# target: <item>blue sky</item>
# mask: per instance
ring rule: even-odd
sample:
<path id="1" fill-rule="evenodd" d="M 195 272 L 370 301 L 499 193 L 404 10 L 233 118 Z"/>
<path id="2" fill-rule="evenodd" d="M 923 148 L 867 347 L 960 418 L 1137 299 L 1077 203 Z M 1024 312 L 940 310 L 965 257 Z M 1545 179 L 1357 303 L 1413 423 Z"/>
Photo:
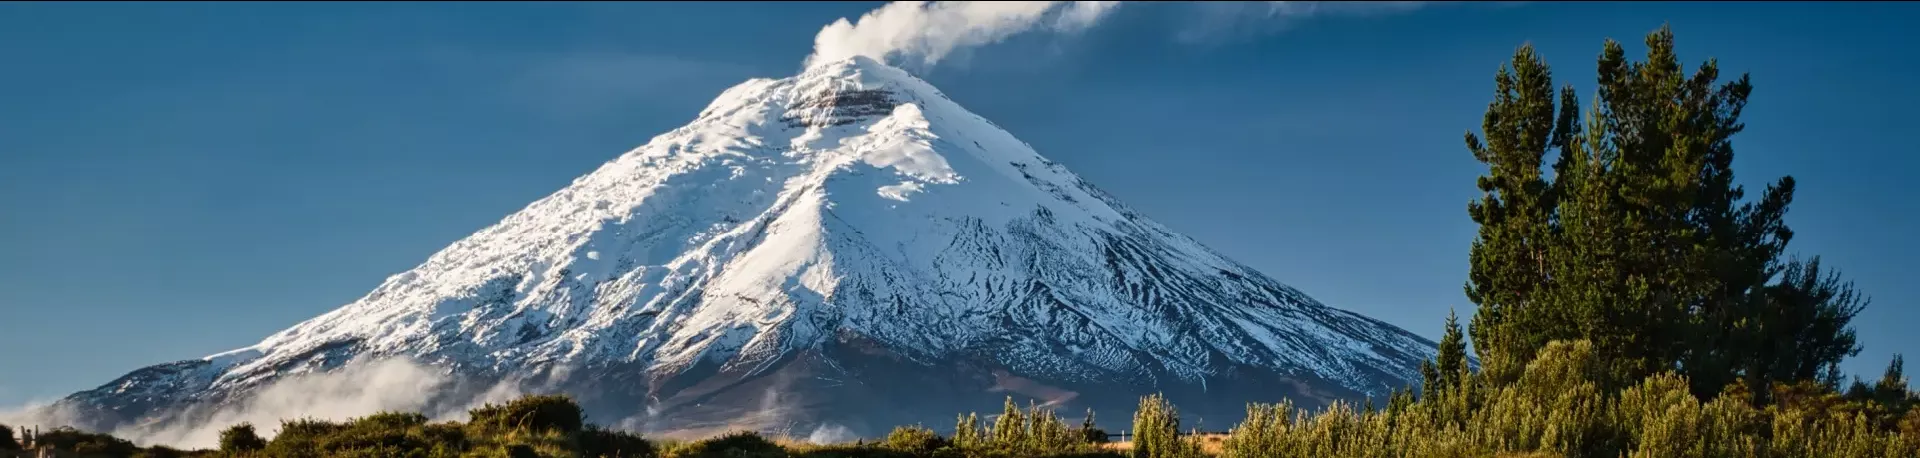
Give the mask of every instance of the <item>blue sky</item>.
<path id="1" fill-rule="evenodd" d="M 0 3 L 0 349 L 0 406 L 41 400 L 96 386 L 137 367 L 238 348 L 359 297 L 383 280 L 656 135 L 685 123 L 719 91 L 750 77 L 780 77 L 796 72 L 820 26 L 879 6 L 874 2 L 803 4 L 759 3 L 348 3 Z M 1867 350 L 1846 368 L 1877 375 L 1891 353 L 1920 354 L 1912 260 L 1920 257 L 1920 200 L 1907 178 L 1920 171 L 1920 154 L 1909 137 L 1920 102 L 1917 3 L 1535 3 L 1509 7 L 1449 5 L 1370 15 L 1231 21 L 1192 3 L 1128 6 L 1081 34 L 1033 33 L 960 54 L 921 74 L 952 97 L 1149 215 L 1329 304 L 1435 336 L 1449 307 L 1470 309 L 1461 292 L 1473 226 L 1464 212 L 1482 168 L 1461 145 L 1461 132 L 1478 127 L 1496 69 L 1522 42 L 1534 42 L 1561 77 L 1590 95 L 1594 59 L 1605 37 L 1621 39 L 1635 52 L 1644 33 L 1670 21 L 1689 67 L 1710 55 L 1729 73 L 1751 72 L 1757 87 L 1737 144 L 1736 172 L 1751 188 L 1788 173 L 1801 185 L 1788 220 L 1797 231 L 1794 248 L 1844 270 L 1875 302 L 1856 322 Z"/>

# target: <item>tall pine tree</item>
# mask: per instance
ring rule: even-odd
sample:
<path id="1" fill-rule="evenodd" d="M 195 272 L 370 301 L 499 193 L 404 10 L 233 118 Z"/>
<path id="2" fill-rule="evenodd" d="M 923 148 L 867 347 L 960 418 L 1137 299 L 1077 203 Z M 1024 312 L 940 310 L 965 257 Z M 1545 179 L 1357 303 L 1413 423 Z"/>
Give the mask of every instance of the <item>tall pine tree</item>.
<path id="1" fill-rule="evenodd" d="M 1556 116 L 1549 68 L 1538 58 L 1530 44 L 1519 49 L 1510 63 L 1495 74 L 1496 94 L 1483 120 L 1484 141 L 1469 131 L 1464 140 L 1476 159 L 1488 165 L 1489 173 L 1476 181 L 1484 196 L 1468 204 L 1469 215 L 1481 227 L 1470 253 L 1471 266 L 1465 294 L 1480 308 L 1470 325 L 1472 337 L 1483 359 L 1490 350 L 1526 353 L 1545 344 L 1543 338 L 1557 333 L 1541 332 L 1543 327 L 1565 328 L 1554 311 L 1542 303 L 1540 295 L 1552 281 L 1546 266 L 1548 248 L 1554 235 L 1551 220 L 1557 194 L 1541 174 L 1542 160 L 1549 147 L 1564 148 L 1572 105 L 1563 104 Z"/>

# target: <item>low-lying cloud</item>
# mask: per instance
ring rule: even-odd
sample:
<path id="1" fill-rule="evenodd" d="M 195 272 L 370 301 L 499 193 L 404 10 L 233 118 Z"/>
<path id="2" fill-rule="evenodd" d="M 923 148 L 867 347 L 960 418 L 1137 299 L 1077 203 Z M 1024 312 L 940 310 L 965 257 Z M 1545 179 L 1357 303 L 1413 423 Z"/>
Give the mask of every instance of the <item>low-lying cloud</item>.
<path id="1" fill-rule="evenodd" d="M 357 359 L 330 370 L 281 376 L 261 387 L 246 389 L 237 398 L 214 405 L 194 404 L 136 424 L 120 425 L 105 432 L 143 446 L 160 445 L 186 449 L 217 448 L 219 433 L 236 424 L 251 423 L 264 438 L 276 436 L 283 421 L 302 419 L 342 421 L 383 412 L 418 412 L 435 421 L 468 421 L 470 410 L 486 404 L 502 404 L 529 394 L 558 393 L 571 377 L 571 367 L 559 366 L 534 373 L 508 375 L 504 378 L 472 379 L 440 367 L 401 358 Z M 729 431 L 749 430 L 824 443 L 848 441 L 855 437 L 849 428 L 833 424 L 810 425 L 811 430 L 794 430 L 794 410 L 801 404 L 791 391 L 793 380 L 781 378 L 765 389 L 755 408 L 716 424 L 692 424 L 654 415 L 655 405 L 601 405 L 634 414 L 603 424 L 612 428 L 665 437 L 692 438 L 712 436 Z M 0 424 L 39 427 L 44 431 L 56 427 L 98 424 L 69 406 L 43 403 L 0 414 Z"/>
<path id="2" fill-rule="evenodd" d="M 465 420 L 470 409 L 488 403 L 503 403 L 526 393 L 525 383 L 517 379 L 503 381 L 479 390 L 467 391 L 446 370 L 401 359 L 355 361 L 331 371 L 285 376 L 266 386 L 252 390 L 235 401 L 213 406 L 195 406 L 180 412 L 172 412 L 154 421 L 118 427 L 106 432 L 144 446 L 159 445 L 195 449 L 217 447 L 219 432 L 238 423 L 251 423 L 262 436 L 270 438 L 277 434 L 281 421 L 299 419 L 341 421 L 382 412 L 419 412 L 436 421 Z M 86 424 L 76 411 L 44 404 L 0 414 L 0 424 L 40 426 L 43 430 L 58 426 Z M 464 399 L 448 399 L 447 395 L 465 392 L 475 393 Z"/>
<path id="3" fill-rule="evenodd" d="M 412 411 L 421 409 L 432 394 L 447 384 L 447 377 L 426 367 L 399 360 L 354 364 L 333 372 L 292 376 L 256 391 L 238 402 L 210 408 L 178 413 L 154 422 L 119 427 L 108 433 L 144 445 L 164 445 L 188 448 L 209 448 L 217 445 L 219 431 L 239 423 L 253 423 L 265 437 L 276 433 L 281 420 L 300 418 L 339 420 L 390 410 Z M 28 406 L 20 412 L 0 415 L 0 421 L 18 425 L 36 425 L 46 428 L 86 423 L 80 414 L 61 406 Z"/>
<path id="4" fill-rule="evenodd" d="M 883 61 L 917 59 L 919 64 L 932 65 L 959 50 L 996 43 L 1018 34 L 1040 29 L 1072 34 L 1094 26 L 1124 3 L 1116 1 L 1034 1 L 1021 2 L 924 1 L 900 1 L 887 4 L 852 21 L 842 18 L 826 26 L 816 35 L 814 51 L 804 62 L 809 66 L 861 56 Z M 1431 2 L 1360 2 L 1270 1 L 1266 2 L 1198 2 L 1190 5 L 1216 12 L 1229 11 L 1235 20 L 1288 20 L 1323 15 L 1359 15 L 1401 12 L 1417 9 Z M 1181 38 L 1193 38 L 1194 34 L 1188 33 Z"/>

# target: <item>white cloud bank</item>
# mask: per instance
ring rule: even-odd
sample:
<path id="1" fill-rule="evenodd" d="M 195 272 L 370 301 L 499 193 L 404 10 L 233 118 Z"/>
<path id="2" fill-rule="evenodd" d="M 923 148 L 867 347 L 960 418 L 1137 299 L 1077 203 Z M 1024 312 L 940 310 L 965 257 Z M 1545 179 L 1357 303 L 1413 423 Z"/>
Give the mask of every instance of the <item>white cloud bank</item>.
<path id="1" fill-rule="evenodd" d="M 450 402 L 441 396 L 454 390 L 457 383 L 445 370 L 400 359 L 354 361 L 332 371 L 301 374 L 282 378 L 235 401 L 215 406 L 198 406 L 152 422 L 122 426 L 108 433 L 143 446 L 158 445 L 195 449 L 217 447 L 219 431 L 243 422 L 252 424 L 264 438 L 277 434 L 281 421 L 308 418 L 336 422 L 383 412 L 421 412 L 436 421 L 465 420 L 469 409 L 488 403 L 504 403 L 525 393 L 520 380 L 503 381 L 459 402 Z M 48 404 L 40 404 L 0 413 L 0 424 L 40 427 L 43 431 L 55 427 L 80 423 L 76 412 L 48 408 Z"/>
<path id="2" fill-rule="evenodd" d="M 1075 33 L 1095 25 L 1124 3 L 1116 1 L 1029 1 L 1025 2 L 923 1 L 897 1 L 868 12 L 855 21 L 842 18 L 826 26 L 816 35 L 814 51 L 804 62 L 808 66 L 860 56 L 886 61 L 911 57 L 926 65 L 934 64 L 957 50 L 996 43 L 1018 34 L 1036 30 Z M 1327 14 L 1360 15 L 1411 11 L 1430 2 L 1360 2 L 1272 1 L 1268 2 L 1235 2 L 1236 17 L 1264 16 L 1257 19 L 1295 19 Z M 1201 2 L 1192 5 L 1216 9 L 1228 2 Z M 1248 8 L 1265 9 L 1264 14 L 1244 14 L 1259 12 Z"/>
<path id="3" fill-rule="evenodd" d="M 236 424 L 251 423 L 260 435 L 269 439 L 277 435 L 282 422 L 301 419 L 344 421 L 383 412 L 421 413 L 433 421 L 466 421 L 470 410 L 489 403 L 502 404 L 529 394 L 561 393 L 558 387 L 571 379 L 571 367 L 553 367 L 541 381 L 528 378 L 531 374 L 518 374 L 496 382 L 464 380 L 442 367 L 426 365 L 404 358 L 354 359 L 335 369 L 287 375 L 250 390 L 237 399 L 217 405 L 197 404 L 141 423 L 124 425 L 105 432 L 141 446 L 163 445 L 185 449 L 217 448 L 219 433 Z M 788 394 L 790 379 L 767 389 L 757 409 L 717 428 L 691 428 L 676 424 L 668 418 L 655 418 L 651 406 L 635 405 L 631 415 L 608 422 L 589 421 L 613 428 L 663 437 L 687 438 L 708 437 L 734 430 L 752 430 L 783 435 L 794 435 L 789 415 L 798 403 Z M 44 401 L 0 413 L 0 425 L 37 427 L 44 431 L 61 426 L 88 424 L 79 412 Z M 820 443 L 844 442 L 854 439 L 846 427 L 825 423 L 795 437 Z"/>

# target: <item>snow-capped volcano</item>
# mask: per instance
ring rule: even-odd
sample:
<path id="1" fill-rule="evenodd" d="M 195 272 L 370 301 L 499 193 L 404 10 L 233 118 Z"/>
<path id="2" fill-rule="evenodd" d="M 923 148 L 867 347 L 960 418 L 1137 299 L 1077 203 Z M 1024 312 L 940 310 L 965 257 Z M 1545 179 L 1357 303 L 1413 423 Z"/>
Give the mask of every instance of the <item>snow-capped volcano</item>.
<path id="1" fill-rule="evenodd" d="M 1222 428 L 1238 418 L 1246 402 L 1292 397 L 1304 405 L 1386 391 L 1417 380 L 1417 364 L 1433 354 L 1433 343 L 1382 322 L 1326 306 L 1140 215 L 905 71 L 862 57 L 812 67 L 791 79 L 753 79 L 727 90 L 686 126 L 658 136 L 503 220 L 446 248 L 352 303 L 232 352 L 148 368 L 62 401 L 113 425 L 240 398 L 291 374 L 337 370 L 350 360 L 405 357 L 469 380 L 522 380 L 581 397 L 596 418 L 645 417 L 655 430 L 729 423 L 778 403 L 782 423 L 847 425 L 866 435 L 903 422 L 945 427 L 957 411 L 992 410 L 1008 394 L 1126 417 L 1138 395 L 1161 390 L 1186 411 Z"/>

